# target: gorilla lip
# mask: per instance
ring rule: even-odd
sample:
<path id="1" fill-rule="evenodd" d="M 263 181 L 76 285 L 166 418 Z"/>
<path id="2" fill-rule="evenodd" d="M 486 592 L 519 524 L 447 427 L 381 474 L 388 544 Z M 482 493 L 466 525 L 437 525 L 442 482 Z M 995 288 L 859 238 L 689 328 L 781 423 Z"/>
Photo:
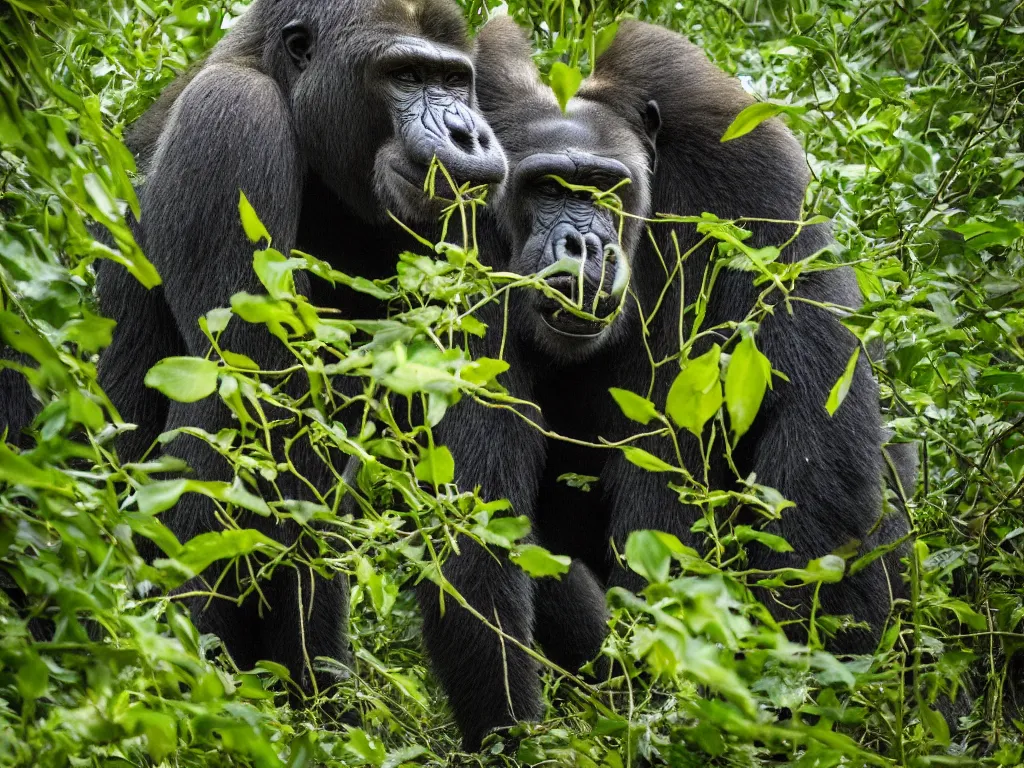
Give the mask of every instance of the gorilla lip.
<path id="1" fill-rule="evenodd" d="M 573 314 L 569 311 L 556 299 L 545 296 L 541 304 L 541 317 L 549 329 L 563 336 L 580 339 L 594 338 L 601 334 L 609 324 L 612 312 L 610 312 L 601 319 L 593 320 Z M 575 303 L 578 290 L 577 278 L 563 274 L 547 278 L 546 284 Z M 598 301 L 595 314 L 606 307 L 607 297 L 603 297 Z M 594 297 L 584 290 L 584 305 L 592 305 Z M 587 307 L 583 306 L 583 311 L 587 311 Z"/>
<path id="2" fill-rule="evenodd" d="M 444 175 L 440 173 L 436 174 L 434 182 L 434 196 L 430 195 L 429 190 L 424 189 L 429 171 L 429 167 L 416 165 L 405 166 L 398 163 L 392 163 L 390 167 L 394 174 L 409 185 L 419 196 L 441 202 L 455 200 L 455 195 Z"/>

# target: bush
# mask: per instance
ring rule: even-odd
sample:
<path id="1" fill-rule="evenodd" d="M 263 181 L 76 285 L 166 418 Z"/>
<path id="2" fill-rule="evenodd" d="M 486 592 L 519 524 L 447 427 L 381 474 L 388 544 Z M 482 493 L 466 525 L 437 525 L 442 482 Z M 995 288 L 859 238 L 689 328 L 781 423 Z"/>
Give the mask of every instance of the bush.
<path id="1" fill-rule="evenodd" d="M 538 62 L 559 98 L 566 100 L 625 14 L 681 30 L 785 118 L 804 143 L 813 174 L 808 208 L 835 221 L 838 260 L 853 265 L 868 304 L 844 321 L 866 343 L 883 343 L 885 359 L 876 366 L 897 440 L 919 442 L 923 470 L 908 507 L 917 534 L 908 563 L 913 598 L 898 609 L 874 656 L 845 658 L 791 643 L 750 597 L 739 551 L 754 531 L 722 530 L 706 558 L 653 531 L 634 535 L 623 555 L 651 584 L 640 597 L 612 590 L 613 631 L 605 649 L 630 671 L 613 684 L 595 688 L 553 667 L 545 673 L 548 718 L 489 742 L 483 756 L 456 757 L 458 739 L 421 649 L 414 600 L 403 586 L 438 574 L 457 532 L 512 551 L 519 565 L 535 575 L 562 571 L 565 560 L 521 543 L 527 521 L 502 515 L 503 505 L 454 488 L 450 453 L 430 438 L 430 429 L 460 397 L 508 408 L 515 403 L 500 387 L 501 361 L 470 359 L 464 335 L 485 332 L 471 311 L 530 279 L 487 271 L 477 259 L 471 196 L 452 212 L 444 244 L 403 255 L 396 278 L 373 283 L 336 272 L 311 257 L 255 247 L 254 265 L 275 302 L 235 297 L 233 314 L 300 330 L 287 339 L 313 385 L 308 397 L 290 399 L 275 376 L 230 353 L 167 360 L 151 372 L 152 383 L 173 398 L 221 396 L 240 417 L 237 433 L 199 436 L 223 447 L 239 477 L 231 484 L 157 478 L 173 466 L 166 457 L 122 465 L 111 440 L 125 426 L 96 383 L 95 356 L 110 340 L 111 322 L 97 314 L 92 293 L 96 259 L 117 259 L 147 286 L 159 281 L 122 221 L 126 207 L 136 211 L 131 158 L 118 137 L 177 73 L 208 50 L 243 8 L 238 2 L 16 2 L 0 5 L 0 180 L 0 334 L 31 363 L 0 362 L 27 378 L 44 405 L 27 448 L 0 443 L 0 757 L 3 765 L 418 765 L 470 760 L 483 764 L 666 765 L 1017 765 L 1023 760 L 1015 652 L 1024 640 L 1024 516 L 1024 223 L 1024 14 L 1019 3 L 929 2 L 915 7 L 855 0 L 544 3 L 510 1 L 508 11 L 534 32 Z M 297 708 L 286 703 L 294 684 L 277 664 L 237 671 L 166 592 L 213 562 L 248 565 L 258 577 L 280 567 L 310 568 L 352 581 L 352 669 L 342 682 Z M 345 514 L 343 485 L 314 503 L 265 500 L 251 492 L 255 475 L 270 483 L 283 471 L 259 442 L 267 403 L 287 408 L 323 453 L 361 457 L 356 514 Z M 227 521 L 244 511 L 297 519 L 314 546 L 294 551 L 242 527 L 178 543 L 159 519 L 183 492 L 215 498 Z M 331 276 L 392 304 L 387 321 L 340 322 L 294 294 L 289 275 L 300 268 Z M 952 734 L 936 708 L 945 696 L 971 707 Z M 134 550 L 133 533 L 153 540 L 168 556 L 147 566 Z M 359 376 L 363 394 L 345 399 L 330 388 L 331 375 Z M 233 312 L 225 309 L 206 316 L 212 349 Z M 350 435 L 336 425 L 345 408 L 361 413 L 362 432 Z M 833 576 L 831 561 L 812 563 L 800 578 L 817 583 Z M 498 3 L 469 0 L 463 4 L 474 26 Z M 425 416 L 407 429 L 401 415 L 413 400 Z M 117 250 L 94 240 L 93 223 L 111 231 Z M 694 496 L 712 518 L 718 500 Z M 332 718 L 349 709 L 358 727 Z"/>

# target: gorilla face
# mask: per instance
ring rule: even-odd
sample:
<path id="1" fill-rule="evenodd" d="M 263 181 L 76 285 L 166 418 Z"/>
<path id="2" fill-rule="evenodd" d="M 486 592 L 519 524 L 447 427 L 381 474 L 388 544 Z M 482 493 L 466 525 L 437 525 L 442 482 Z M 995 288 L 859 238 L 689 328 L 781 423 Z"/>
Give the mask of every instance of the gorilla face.
<path id="1" fill-rule="evenodd" d="M 388 102 L 394 134 L 377 153 L 375 173 L 379 188 L 390 203 L 411 217 L 424 208 L 435 218 L 444 201 L 431 201 L 423 190 L 430 163 L 435 156 L 456 183 L 493 184 L 503 181 L 506 171 L 505 157 L 488 124 L 472 106 L 474 73 L 471 61 L 467 55 L 417 38 L 400 38 L 387 50 L 378 65 L 379 82 Z M 453 199 L 454 192 L 441 172 L 435 176 L 436 193 L 443 198 Z"/>
<path id="2" fill-rule="evenodd" d="M 475 108 L 473 64 L 465 48 L 465 29 L 461 18 L 451 19 L 434 0 L 354 0 L 343 25 L 325 15 L 331 11 L 310 5 L 307 18 L 284 24 L 281 38 L 291 69 L 291 99 L 296 132 L 310 165 L 353 211 L 369 222 L 386 221 L 388 209 L 411 224 L 433 223 L 454 194 L 441 171 L 435 176 L 435 200 L 423 188 L 432 159 L 436 157 L 457 184 L 493 184 L 504 180 L 507 168 L 505 156 L 487 123 Z M 320 31 L 338 29 L 328 40 Z"/>
<path id="3" fill-rule="evenodd" d="M 570 361 L 585 357 L 617 336 L 623 324 L 632 255 L 644 224 L 633 216 L 647 217 L 650 197 L 650 160 L 641 141 L 618 120 L 609 119 L 603 106 L 576 99 L 571 104 L 567 115 L 552 116 L 527 126 L 525 140 L 511 142 L 510 176 L 496 203 L 497 211 L 514 248 L 509 269 L 522 274 L 542 275 L 549 290 L 530 292 L 525 321 L 537 344 L 556 357 Z M 614 192 L 619 201 L 578 187 Z M 625 218 L 614 209 L 620 201 Z"/>

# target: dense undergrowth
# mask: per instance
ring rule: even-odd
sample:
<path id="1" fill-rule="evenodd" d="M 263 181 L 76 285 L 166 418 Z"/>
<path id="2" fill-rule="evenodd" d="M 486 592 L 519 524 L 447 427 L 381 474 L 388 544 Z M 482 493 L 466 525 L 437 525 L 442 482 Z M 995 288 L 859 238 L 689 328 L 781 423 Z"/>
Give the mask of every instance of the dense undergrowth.
<path id="1" fill-rule="evenodd" d="M 536 547 L 517 545 L 526 523 L 451 487 L 450 455 L 430 440 L 429 429 L 460 396 L 507 408 L 499 361 L 468 359 L 463 335 L 485 332 L 471 310 L 522 280 L 482 269 L 475 250 L 472 200 L 453 212 L 444 246 L 404 256 L 395 280 L 353 285 L 391 303 L 389 320 L 343 324 L 293 294 L 291 270 L 327 271 L 313 258 L 261 250 L 253 261 L 274 302 L 243 297 L 206 318 L 213 348 L 226 323 L 248 319 L 295 330 L 288 342 L 316 385 L 308 398 L 290 400 L 271 376 L 229 351 L 161 366 L 152 381 L 176 397 L 221 396 L 240 416 L 236 433 L 214 436 L 239 470 L 234 485 L 151 478 L 170 467 L 166 458 L 122 466 L 111 448 L 119 420 L 95 381 L 95 354 L 110 341 L 110 322 L 97 315 L 92 294 L 96 259 L 117 258 L 148 286 L 158 278 L 131 240 L 121 214 L 134 205 L 130 156 L 117 138 L 177 73 L 210 48 L 244 5 L 225 2 L 15 2 L 0 4 L 0 333 L 34 362 L 23 368 L 45 406 L 26 449 L 0 445 L 0 752 L 1 765 L 375 765 L 479 764 L 626 765 L 1016 765 L 1024 762 L 1019 711 L 1024 695 L 1013 655 L 1024 643 L 1024 347 L 1024 6 L 1010 2 L 725 2 L 579 4 L 514 0 L 507 9 L 534 31 L 539 63 L 557 92 L 567 96 L 620 15 L 632 15 L 682 31 L 761 99 L 777 104 L 805 146 L 813 177 L 807 210 L 833 219 L 839 261 L 854 264 L 867 304 L 846 321 L 865 342 L 885 345 L 877 368 L 896 441 L 914 441 L 922 459 L 918 487 L 906 490 L 917 537 L 907 562 L 912 598 L 899 606 L 875 656 L 837 659 L 819 648 L 791 645 L 739 587 L 750 579 L 733 553 L 756 532 L 719 531 L 706 559 L 652 534 L 635 536 L 624 556 L 653 583 L 642 598 L 613 592 L 613 632 L 605 651 L 623 661 L 630 674 L 596 688 L 550 669 L 545 675 L 549 717 L 474 756 L 456 755 L 458 738 L 420 645 L 412 582 L 433 577 L 458 531 L 511 550 L 519 565 L 535 575 L 557 573 L 565 563 Z M 279 567 L 314 568 L 352 582 L 352 674 L 301 709 L 289 707 L 287 671 L 267 662 L 254 671 L 232 669 L 213 637 L 197 635 L 181 605 L 163 595 L 211 562 L 239 563 L 265 574 Z M 250 480 L 286 472 L 260 444 L 268 401 L 287 406 L 324 452 L 360 456 L 356 515 L 342 515 L 343 485 L 314 504 L 259 498 Z M 158 520 L 183 492 L 205 492 L 233 519 L 237 510 L 296 518 L 319 546 L 293 551 L 244 528 L 178 544 Z M 146 566 L 132 546 L 132 533 L 154 539 L 169 556 Z M 360 376 L 364 393 L 342 398 L 329 386 L 333 375 Z M 964 716 L 951 730 L 935 708 L 943 697 L 959 700 Z M 406 397 L 424 402 L 425 423 L 403 430 Z M 111 230 L 120 250 L 97 243 L 87 228 L 94 222 Z M 340 411 L 362 413 L 359 435 L 336 426 Z M 832 561 L 813 564 L 798 580 L 830 579 Z M 483 23 L 488 1 L 465 4 L 472 25 Z M 30 631 L 48 623 L 53 639 L 35 641 Z M 709 514 L 725 502 L 702 499 Z"/>

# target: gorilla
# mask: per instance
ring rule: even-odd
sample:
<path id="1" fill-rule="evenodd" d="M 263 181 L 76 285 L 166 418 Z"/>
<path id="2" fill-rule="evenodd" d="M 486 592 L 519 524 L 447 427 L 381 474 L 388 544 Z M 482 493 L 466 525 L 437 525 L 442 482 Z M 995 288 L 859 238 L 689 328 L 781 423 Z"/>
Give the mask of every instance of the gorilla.
<path id="1" fill-rule="evenodd" d="M 141 218 L 134 226 L 138 242 L 164 279 L 161 287 L 148 292 L 115 263 L 102 263 L 97 282 L 101 311 L 118 321 L 112 344 L 100 358 L 100 382 L 125 421 L 139 426 L 118 440 L 121 461 L 139 461 L 161 432 L 188 425 L 213 433 L 234 425 L 229 411 L 215 396 L 195 403 L 172 402 L 142 384 L 147 369 L 167 355 L 205 356 L 210 345 L 196 321 L 212 308 L 229 306 L 233 293 L 263 293 L 252 266 L 253 249 L 238 219 L 239 189 L 245 194 L 283 254 L 295 248 L 326 257 L 336 268 L 370 277 L 392 274 L 407 235 L 386 215 L 389 210 L 420 230 L 435 226 L 445 202 L 423 193 L 424 179 L 435 156 L 457 183 L 490 184 L 503 180 L 507 162 L 490 129 L 475 108 L 474 72 L 464 19 L 452 0 L 256 0 L 200 66 L 178 78 L 134 125 L 126 140 L 139 161 Z M 319 684 L 308 663 L 318 656 L 343 657 L 346 595 L 342 578 L 330 580 L 282 567 L 260 588 L 271 611 L 263 616 L 257 599 L 197 599 L 192 610 L 200 631 L 216 633 L 241 669 L 265 658 L 284 664 L 307 692 Z M 265 327 L 233 319 L 219 340 L 221 347 L 250 356 L 266 371 L 294 366 L 295 358 Z M 214 505 L 197 494 L 187 494 L 161 518 L 182 541 L 221 528 Z M 231 480 L 230 466 L 204 440 L 181 434 L 168 445 L 168 453 L 185 460 L 199 479 Z M 295 288 L 318 306 L 344 307 L 351 317 L 363 311 L 359 296 L 297 271 Z M 290 454 L 300 474 L 324 491 L 334 477 L 306 440 L 297 440 Z M 299 525 L 250 516 L 246 522 L 287 545 L 301 545 Z M 286 498 L 311 498 L 301 478 L 282 474 L 277 486 Z M 295 424 L 274 429 L 275 452 L 297 433 Z M 305 377 L 293 376 L 284 386 L 295 397 L 309 391 Z M 217 590 L 234 598 L 241 589 L 229 575 Z"/>
<path id="2" fill-rule="evenodd" d="M 509 299 L 508 338 L 491 331 L 477 352 L 506 358 L 511 367 L 501 380 L 512 395 L 540 406 L 520 414 L 463 401 L 438 426 L 456 461 L 456 481 L 512 503 L 513 513 L 531 518 L 534 541 L 574 559 L 567 577 L 533 581 L 506 559 L 466 541 L 442 569 L 448 580 L 501 634 L 450 602 L 442 616 L 435 587 L 420 588 L 428 651 L 450 699 L 467 748 L 476 749 L 487 731 L 542 714 L 537 664 L 520 646 L 537 642 L 559 665 L 573 667 L 596 655 L 606 633 L 604 587 L 644 588 L 645 581 L 614 558 L 634 530 L 655 529 L 676 535 L 684 543 L 702 550 L 703 537 L 690 529 L 702 514 L 668 487 L 666 476 L 632 465 L 621 450 L 580 445 L 623 440 L 640 432 L 613 401 L 608 388 L 628 388 L 662 408 L 678 372 L 681 343 L 691 335 L 701 286 L 708 284 L 713 247 L 693 223 L 643 224 L 657 212 L 744 220 L 749 247 L 782 246 L 780 262 L 794 263 L 824 249 L 831 241 L 827 225 L 796 226 L 809 176 L 800 146 L 783 124 L 770 119 L 743 137 L 722 144 L 720 138 L 751 97 L 679 34 L 638 22 L 626 21 L 564 112 L 539 80 L 523 33 L 506 17 L 489 22 L 478 36 L 476 53 L 478 102 L 509 158 L 509 174 L 491 208 L 485 257 L 497 268 L 546 277 L 546 290 L 521 289 Z M 756 305 L 769 308 L 755 334 L 756 344 L 777 372 L 754 421 L 732 450 L 735 470 L 725 461 L 722 431 L 703 430 L 711 467 L 706 473 L 698 439 L 683 429 L 676 436 L 685 469 L 711 489 L 741 488 L 740 477 L 775 488 L 795 504 L 763 528 L 788 540 L 794 552 L 775 552 L 754 541 L 746 546 L 747 568 L 762 570 L 805 567 L 808 561 L 837 551 L 863 553 L 908 533 L 906 517 L 884 512 L 883 483 L 887 477 L 878 389 L 866 357 L 859 357 L 846 400 L 831 417 L 824 407 L 832 387 L 843 373 L 858 341 L 823 304 L 856 307 L 861 297 L 849 268 L 804 272 L 788 297 L 755 283 L 751 272 L 726 267 L 717 273 L 702 319 L 691 361 L 717 344 L 734 351 L 733 330 Z M 828 640 L 837 653 L 872 651 L 890 610 L 888 595 L 903 595 L 897 551 L 820 592 L 821 613 L 853 616 L 857 623 Z M 811 592 L 777 598 L 765 589 L 760 595 L 780 621 L 808 616 Z M 674 465 L 679 461 L 669 437 L 655 434 L 631 443 Z M 616 191 L 626 215 L 620 225 L 609 209 L 574 185 Z M 892 456 L 901 480 L 909 490 L 916 459 L 902 450 Z M 569 472 L 600 478 L 589 493 L 557 481 Z M 557 291 L 582 304 L 592 316 L 577 317 L 552 298 Z M 759 526 L 760 514 L 739 507 L 733 521 Z M 502 329 L 501 308 L 492 306 L 488 327 Z M 573 442 L 547 438 L 523 416 Z M 797 621 L 786 628 L 800 638 Z"/>

